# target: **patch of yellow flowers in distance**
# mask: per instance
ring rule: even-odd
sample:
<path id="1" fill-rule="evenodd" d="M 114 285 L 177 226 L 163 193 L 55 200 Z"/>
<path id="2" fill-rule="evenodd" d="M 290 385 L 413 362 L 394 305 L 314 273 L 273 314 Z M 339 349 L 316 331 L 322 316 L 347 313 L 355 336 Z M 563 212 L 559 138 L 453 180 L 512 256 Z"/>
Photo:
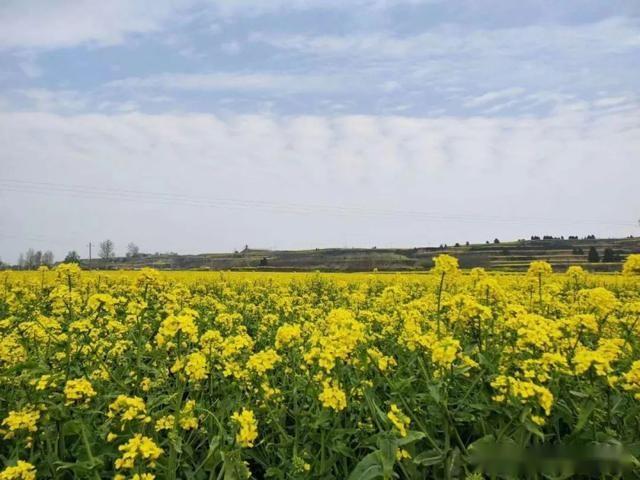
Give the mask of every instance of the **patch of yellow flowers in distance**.
<path id="1" fill-rule="evenodd" d="M 429 274 L 363 274 L 190 272 L 160 272 L 150 269 L 132 272 L 88 272 L 71 263 L 35 272 L 0 271 L 0 480 L 28 480 L 36 478 L 102 478 L 149 480 L 156 478 L 364 478 L 362 472 L 379 472 L 368 478 L 446 478 L 455 469 L 457 477 L 482 478 L 486 473 L 470 454 L 483 442 L 506 442 L 524 449 L 542 445 L 639 444 L 640 432 L 640 255 L 629 255 L 620 274 L 591 274 L 576 265 L 559 274 L 548 262 L 534 261 L 526 274 L 496 274 L 477 268 L 462 272 L 455 258 L 441 254 Z M 637 468 L 637 460 L 630 454 L 626 458 Z"/>

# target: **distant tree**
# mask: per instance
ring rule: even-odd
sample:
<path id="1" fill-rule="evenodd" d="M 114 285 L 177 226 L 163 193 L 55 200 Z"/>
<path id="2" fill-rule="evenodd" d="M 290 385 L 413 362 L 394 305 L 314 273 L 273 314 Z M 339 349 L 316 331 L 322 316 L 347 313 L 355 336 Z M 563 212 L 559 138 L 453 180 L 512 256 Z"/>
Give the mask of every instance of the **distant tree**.
<path id="1" fill-rule="evenodd" d="M 134 258 L 138 256 L 140 252 L 140 251 L 139 247 L 135 244 L 136 243 L 130 242 L 127 247 L 127 252 L 126 256 L 130 258 Z"/>
<path id="2" fill-rule="evenodd" d="M 460 245 L 457 241 L 454 246 L 455 247 L 460 247 Z"/>
<path id="3" fill-rule="evenodd" d="M 466 241 L 465 244 L 467 246 L 471 245 L 470 244 L 469 241 Z"/>
<path id="4" fill-rule="evenodd" d="M 262 266 L 267 266 L 268 264 L 268 259 L 265 257 L 263 257 L 260 261 L 259 265 Z"/>
<path id="5" fill-rule="evenodd" d="M 603 253 L 602 262 L 616 262 L 617 260 L 617 256 L 613 250 L 609 247 L 605 248 L 605 249 Z"/>
<path id="6" fill-rule="evenodd" d="M 25 257 L 23 253 L 20 253 L 18 259 L 17 264 L 20 269 L 21 269 L 25 268 L 26 262 Z"/>
<path id="7" fill-rule="evenodd" d="M 66 263 L 79 263 L 80 261 L 80 257 L 78 253 L 74 250 L 68 252 L 64 259 L 65 264 Z"/>
<path id="8" fill-rule="evenodd" d="M 100 243 L 98 256 L 106 261 L 115 257 L 114 245 L 111 240 L 108 239 Z"/>
<path id="9" fill-rule="evenodd" d="M 25 253 L 24 257 L 25 261 L 25 268 L 30 269 L 37 269 L 42 263 L 42 257 L 43 255 L 41 250 L 36 251 L 30 247 Z"/>
<path id="10" fill-rule="evenodd" d="M 25 262 L 24 267 L 27 269 L 31 269 L 35 268 L 36 263 L 35 262 L 35 255 L 36 255 L 35 251 L 31 248 L 30 248 L 25 252 L 24 259 Z"/>
<path id="11" fill-rule="evenodd" d="M 50 267 L 53 265 L 54 261 L 54 255 L 52 251 L 48 250 L 42 254 L 42 264 L 46 266 Z"/>
<path id="12" fill-rule="evenodd" d="M 594 246 L 593 246 L 589 248 L 588 257 L 588 261 L 591 263 L 598 263 L 600 260 L 600 256 Z"/>
<path id="13" fill-rule="evenodd" d="M 495 244 L 499 244 L 500 242 L 501 241 L 497 238 L 495 238 L 493 242 Z"/>

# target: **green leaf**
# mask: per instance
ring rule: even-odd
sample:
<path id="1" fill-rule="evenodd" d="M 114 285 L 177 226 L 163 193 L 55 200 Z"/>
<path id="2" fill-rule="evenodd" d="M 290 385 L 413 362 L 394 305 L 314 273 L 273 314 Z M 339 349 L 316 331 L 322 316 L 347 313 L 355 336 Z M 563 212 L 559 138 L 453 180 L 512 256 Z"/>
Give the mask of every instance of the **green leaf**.
<path id="1" fill-rule="evenodd" d="M 378 442 L 380 459 L 382 465 L 383 473 L 383 477 L 386 479 L 391 478 L 396 459 L 396 454 L 397 448 L 395 440 L 396 439 L 388 438 L 380 438 Z"/>
<path id="2" fill-rule="evenodd" d="M 250 472 L 241 457 L 240 451 L 233 451 L 231 452 L 223 453 L 224 480 L 247 480 L 250 476 Z"/>
<path id="3" fill-rule="evenodd" d="M 80 420 L 71 420 L 64 423 L 61 430 L 63 436 L 67 436 L 80 435 L 83 425 Z"/>
<path id="4" fill-rule="evenodd" d="M 580 398 L 589 398 L 589 394 L 573 390 L 570 390 L 569 393 L 574 396 Z"/>
<path id="5" fill-rule="evenodd" d="M 381 464 L 379 451 L 375 451 L 365 456 L 359 463 L 358 463 L 349 476 L 347 480 L 371 480 L 384 478 L 383 468 Z"/>
<path id="6" fill-rule="evenodd" d="M 429 385 L 428 388 L 429 393 L 432 398 L 437 404 L 441 404 L 442 402 L 442 397 L 438 386 L 436 385 Z"/>
<path id="7" fill-rule="evenodd" d="M 265 474 L 265 478 L 271 478 L 280 480 L 284 480 L 285 476 L 284 472 L 280 469 L 276 467 L 269 467 L 268 469 L 267 467 Z"/>
<path id="8" fill-rule="evenodd" d="M 331 446 L 331 450 L 343 456 L 348 458 L 352 458 L 353 457 L 353 453 L 352 449 L 347 446 L 344 442 L 339 441 L 337 442 Z"/>
<path id="9" fill-rule="evenodd" d="M 441 452 L 432 449 L 424 451 L 416 455 L 413 459 L 413 463 L 423 466 L 430 466 L 434 465 L 439 464 L 444 460 L 444 458 Z"/>
<path id="10" fill-rule="evenodd" d="M 494 446 L 496 442 L 496 437 L 492 434 L 488 434 L 473 442 L 467 447 L 467 451 L 471 451 L 480 449 L 484 449 L 486 446 L 490 447 Z"/>
<path id="11" fill-rule="evenodd" d="M 584 407 L 579 409 L 579 413 L 577 422 L 573 433 L 578 433 L 584 428 L 588 421 L 596 406 L 596 402 L 588 402 Z"/>
<path id="12" fill-rule="evenodd" d="M 529 418 L 525 419 L 523 423 L 526 429 L 531 433 L 535 435 L 541 439 L 542 440 L 544 440 L 544 433 L 540 430 L 538 426 L 531 421 Z"/>
<path id="13" fill-rule="evenodd" d="M 425 437 L 427 435 L 423 432 L 412 430 L 408 431 L 406 436 L 401 438 L 396 441 L 396 446 L 404 446 L 415 442 Z"/>

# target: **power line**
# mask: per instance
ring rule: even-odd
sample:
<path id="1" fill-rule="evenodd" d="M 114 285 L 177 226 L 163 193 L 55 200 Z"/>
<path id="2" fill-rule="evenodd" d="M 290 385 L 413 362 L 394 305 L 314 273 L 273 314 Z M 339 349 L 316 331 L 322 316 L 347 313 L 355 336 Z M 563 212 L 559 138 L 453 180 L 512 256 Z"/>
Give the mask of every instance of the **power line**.
<path id="1" fill-rule="evenodd" d="M 265 210 L 288 214 L 322 214 L 343 216 L 390 217 L 405 217 L 441 221 L 493 223 L 530 223 L 556 223 L 566 225 L 595 225 L 635 226 L 633 223 L 620 220 L 580 219 L 568 219 L 532 217 L 504 217 L 487 215 L 453 214 L 444 215 L 425 211 L 408 210 L 376 209 L 365 207 L 351 207 L 332 205 L 285 203 L 271 202 L 259 200 L 244 200 L 229 198 L 214 198 L 166 192 L 155 192 L 115 188 L 108 188 L 85 185 L 73 185 L 45 182 L 38 182 L 15 179 L 0 178 L 0 185 L 4 191 L 48 195 L 62 195 L 90 199 L 171 205 L 212 208 L 232 208 Z"/>

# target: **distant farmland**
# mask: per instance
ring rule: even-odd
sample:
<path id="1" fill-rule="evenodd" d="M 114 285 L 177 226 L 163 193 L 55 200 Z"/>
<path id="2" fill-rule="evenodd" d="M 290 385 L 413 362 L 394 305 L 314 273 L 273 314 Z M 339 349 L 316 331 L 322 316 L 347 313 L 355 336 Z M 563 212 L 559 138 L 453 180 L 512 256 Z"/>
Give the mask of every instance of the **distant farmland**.
<path id="1" fill-rule="evenodd" d="M 420 271 L 433 267 L 433 257 L 443 253 L 448 253 L 457 257 L 462 268 L 482 267 L 486 269 L 502 271 L 525 271 L 532 260 L 547 260 L 556 270 L 561 271 L 572 265 L 579 265 L 591 271 L 617 271 L 628 254 L 640 252 L 640 238 L 608 239 L 559 239 L 522 240 L 510 242 L 433 247 L 400 248 L 396 249 L 380 248 L 337 248 L 302 250 L 268 250 L 247 248 L 239 252 L 190 255 L 166 254 L 141 254 L 133 258 L 117 258 L 107 262 L 100 260 L 82 261 L 83 268 L 134 269 L 145 267 L 161 269 L 241 270 L 290 271 L 343 271 L 347 272 L 366 271 Z M 600 258 L 599 262 L 589 262 L 588 252 L 592 247 L 596 249 Z M 607 250 L 613 261 L 602 261 Z"/>

